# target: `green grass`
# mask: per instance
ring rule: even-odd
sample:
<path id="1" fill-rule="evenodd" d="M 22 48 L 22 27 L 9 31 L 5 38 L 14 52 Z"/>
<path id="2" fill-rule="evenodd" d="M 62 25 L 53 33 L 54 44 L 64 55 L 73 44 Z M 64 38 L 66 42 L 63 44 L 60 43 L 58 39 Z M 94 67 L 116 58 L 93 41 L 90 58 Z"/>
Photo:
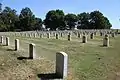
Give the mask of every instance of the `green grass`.
<path id="1" fill-rule="evenodd" d="M 1 50 L 0 55 L 0 65 L 4 63 L 6 65 L 0 66 L 0 73 L 2 73 L 3 71 L 4 74 L 0 74 L 0 79 L 2 75 L 3 75 L 3 79 L 6 79 L 7 77 L 10 79 L 15 80 L 17 80 L 13 78 L 22 78 L 21 76 L 25 76 L 23 78 L 26 79 L 31 75 L 33 76 L 33 79 L 32 80 L 38 79 L 37 76 L 37 74 L 39 74 L 43 72 L 54 72 L 55 66 L 55 60 L 56 52 L 61 51 L 63 51 L 67 53 L 69 57 L 68 69 L 68 80 L 120 80 L 120 36 L 119 34 L 118 36 L 114 38 L 110 37 L 110 47 L 102 47 L 102 37 L 98 36 L 95 36 L 95 39 L 91 40 L 88 36 L 88 42 L 84 44 L 82 43 L 81 42 L 81 38 L 78 38 L 74 36 L 72 37 L 72 41 L 67 41 L 67 37 L 61 38 L 58 40 L 52 37 L 51 39 L 43 38 L 42 39 L 38 38 L 16 37 L 10 36 L 10 42 L 11 46 L 7 47 L 1 46 L 0 49 Z M 33 60 L 17 60 L 17 58 L 15 57 L 22 56 L 28 56 L 28 44 L 30 43 L 35 43 L 36 45 L 36 54 L 39 59 Z M 20 51 L 14 52 L 16 51 L 7 51 L 8 47 L 10 49 L 14 49 L 14 40 L 17 38 L 20 40 Z M 13 76 L 13 72 L 17 74 L 16 76 Z M 11 73 L 12 73 L 12 75 L 7 75 Z M 12 60 L 10 61 L 7 60 Z M 21 72 L 21 75 L 19 75 L 20 74 Z"/>

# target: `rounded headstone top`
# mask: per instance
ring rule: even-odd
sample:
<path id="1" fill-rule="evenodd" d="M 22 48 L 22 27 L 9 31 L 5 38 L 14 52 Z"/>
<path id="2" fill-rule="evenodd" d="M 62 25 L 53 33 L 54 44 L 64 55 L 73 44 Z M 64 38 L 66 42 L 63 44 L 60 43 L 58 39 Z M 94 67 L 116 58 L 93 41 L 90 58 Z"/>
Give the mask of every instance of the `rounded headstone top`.
<path id="1" fill-rule="evenodd" d="M 65 56 L 69 56 L 64 52 L 60 51 L 61 52 L 57 52 L 57 54 L 61 54 Z"/>
<path id="2" fill-rule="evenodd" d="M 33 43 L 31 43 L 29 44 L 35 46 L 35 44 Z"/>

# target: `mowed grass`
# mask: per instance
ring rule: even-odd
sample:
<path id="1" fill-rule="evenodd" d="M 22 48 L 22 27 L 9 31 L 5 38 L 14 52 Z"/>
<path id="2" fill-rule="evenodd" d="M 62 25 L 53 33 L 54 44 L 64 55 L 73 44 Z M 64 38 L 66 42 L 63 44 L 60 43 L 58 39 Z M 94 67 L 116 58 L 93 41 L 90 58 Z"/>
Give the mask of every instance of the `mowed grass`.
<path id="1" fill-rule="evenodd" d="M 9 36 L 10 38 L 10 44 L 12 44 L 8 47 L 4 46 L 0 46 L 1 52 L 0 54 L 4 57 L 0 58 L 0 62 L 1 64 L 6 63 L 6 65 L 4 65 L 0 66 L 0 71 L 4 73 L 2 78 L 11 77 L 8 79 L 12 78 L 12 80 L 16 78 L 22 78 L 23 74 L 24 75 L 23 79 L 30 79 L 34 80 L 38 79 L 37 74 L 44 73 L 51 73 L 55 71 L 55 60 L 56 52 L 63 51 L 67 53 L 69 57 L 68 64 L 68 80 L 120 80 L 120 35 L 119 35 L 114 38 L 110 37 L 110 47 L 103 47 L 102 45 L 102 41 L 103 37 L 97 36 L 95 36 L 95 40 L 94 38 L 92 41 L 88 35 L 88 42 L 84 44 L 81 39 L 74 36 L 73 36 L 71 41 L 67 41 L 67 37 L 61 38 L 58 40 L 57 40 L 53 37 L 49 39 L 45 38 L 35 38 L 21 37 L 17 37 Z M 17 57 L 20 56 L 28 56 L 28 51 L 29 53 L 28 47 L 29 49 L 29 43 L 33 43 L 36 44 L 36 53 L 37 59 L 35 60 L 18 60 Z M 20 40 L 20 51 L 11 51 L 6 49 L 14 49 L 14 41 L 16 38 Z M 8 76 L 9 73 L 8 72 L 10 69 L 10 72 L 13 72 L 18 75 L 16 76 L 12 76 L 14 75 Z M 11 60 L 11 62 L 9 62 L 6 60 Z M 28 74 L 26 73 L 27 74 L 24 73 L 28 71 Z M 33 78 L 31 78 L 30 74 L 31 76 L 32 74 Z M 2 75 L 1 73 L 0 77 L 0 79 Z M 3 66 L 7 66 L 3 68 Z M 6 59 L 2 59 L 2 58 L 4 58 Z M 13 66 L 11 67 L 8 66 Z M 22 74 L 19 73 L 21 72 Z M 19 64 L 19 68 L 18 66 Z M 17 70 L 16 68 L 17 66 Z"/>

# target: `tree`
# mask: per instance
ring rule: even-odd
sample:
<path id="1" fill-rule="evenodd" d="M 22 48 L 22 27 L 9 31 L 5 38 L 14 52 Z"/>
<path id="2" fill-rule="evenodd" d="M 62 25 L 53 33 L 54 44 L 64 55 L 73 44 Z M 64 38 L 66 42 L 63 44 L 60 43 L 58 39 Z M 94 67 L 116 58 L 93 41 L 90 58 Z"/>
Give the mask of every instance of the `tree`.
<path id="1" fill-rule="evenodd" d="M 1 12 L 0 16 L 1 22 L 0 28 L 1 26 L 0 30 L 3 31 L 13 31 L 15 28 L 15 23 L 18 19 L 18 16 L 16 14 L 16 10 L 14 9 L 9 8 L 11 7 L 5 7 L 5 9 Z"/>
<path id="2" fill-rule="evenodd" d="M 19 28 L 24 31 L 34 30 L 32 29 L 34 29 L 35 21 L 35 15 L 33 15 L 32 10 L 31 12 L 30 8 L 26 7 L 22 9 L 20 15 L 19 16 L 20 24 Z"/>
<path id="3" fill-rule="evenodd" d="M 64 12 L 61 10 L 53 10 L 49 11 L 46 15 L 46 19 L 45 17 L 44 23 L 46 26 L 46 28 L 50 28 L 50 30 L 56 30 L 58 28 L 63 29 L 65 27 L 64 18 Z"/>
<path id="4" fill-rule="evenodd" d="M 78 17 L 78 25 L 79 23 L 78 29 L 89 29 L 90 16 L 90 14 L 85 12 L 84 12 L 82 13 L 81 13 L 77 15 Z"/>
<path id="5" fill-rule="evenodd" d="M 35 24 L 33 29 L 36 30 L 41 30 L 42 28 L 42 19 L 40 18 L 35 18 Z"/>
<path id="6" fill-rule="evenodd" d="M 96 29 L 110 29 L 112 26 L 108 19 L 106 18 L 108 17 L 104 17 L 102 13 L 98 11 L 94 11 L 90 13 L 91 19 L 90 24 L 91 28 Z"/>
<path id="7" fill-rule="evenodd" d="M 70 14 L 70 13 L 66 15 L 65 16 L 63 11 L 58 9 L 59 10 L 52 10 L 47 13 L 46 16 L 45 20 L 41 21 L 43 20 L 40 18 L 35 17 L 35 16 L 31 10 L 29 9 L 31 8 L 26 7 L 22 9 L 20 15 L 18 15 L 16 14 L 16 10 L 14 9 L 9 8 L 11 7 L 5 7 L 2 11 L 2 5 L 0 2 L 0 31 L 14 31 L 16 29 L 21 29 L 23 31 L 37 30 L 41 30 L 42 28 L 42 24 L 43 24 L 47 27 L 45 28 L 50 28 L 50 30 L 54 30 L 58 29 L 63 30 L 67 28 L 66 25 L 68 25 L 70 29 L 74 28 L 77 21 L 78 27 L 80 29 L 110 29 L 112 26 L 110 22 L 107 17 L 105 17 L 102 13 L 98 11 L 94 11 L 90 13 L 86 13 L 86 12 L 81 13 L 76 16 L 75 14 Z"/>
<path id="8" fill-rule="evenodd" d="M 66 23 L 69 27 L 71 29 L 75 27 L 75 21 L 76 23 L 78 19 L 76 15 L 74 14 L 69 14 L 65 15 L 65 21 Z"/>
<path id="9" fill-rule="evenodd" d="M 105 24 L 105 29 L 111 29 L 112 25 L 106 16 L 105 18 L 104 16 Z"/>
<path id="10" fill-rule="evenodd" d="M 0 2 L 0 13 L 2 10 L 2 4 Z"/>

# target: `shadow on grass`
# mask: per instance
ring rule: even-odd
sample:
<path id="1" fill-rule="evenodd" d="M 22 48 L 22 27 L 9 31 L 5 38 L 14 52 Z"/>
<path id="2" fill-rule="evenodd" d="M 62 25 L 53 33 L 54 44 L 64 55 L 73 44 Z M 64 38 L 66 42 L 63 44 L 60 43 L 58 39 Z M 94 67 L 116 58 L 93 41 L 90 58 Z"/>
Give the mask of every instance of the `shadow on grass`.
<path id="1" fill-rule="evenodd" d="M 111 46 L 107 46 L 100 45 L 98 46 L 103 47 L 106 48 Z"/>
<path id="2" fill-rule="evenodd" d="M 0 44 L 0 46 L 6 46 L 8 45 L 2 44 Z"/>
<path id="3" fill-rule="evenodd" d="M 39 79 L 40 78 L 42 80 L 52 80 L 57 79 L 61 79 L 63 78 L 59 76 L 55 73 L 49 73 L 45 74 L 39 74 L 37 75 Z"/>
<path id="4" fill-rule="evenodd" d="M 98 46 L 100 47 L 104 47 L 106 46 L 100 45 Z"/>
<path id="5" fill-rule="evenodd" d="M 18 60 L 29 59 L 34 59 L 30 57 L 26 57 L 20 56 L 22 57 L 17 57 Z"/>
<path id="6" fill-rule="evenodd" d="M 7 49 L 7 51 L 17 51 L 14 49 Z"/>

